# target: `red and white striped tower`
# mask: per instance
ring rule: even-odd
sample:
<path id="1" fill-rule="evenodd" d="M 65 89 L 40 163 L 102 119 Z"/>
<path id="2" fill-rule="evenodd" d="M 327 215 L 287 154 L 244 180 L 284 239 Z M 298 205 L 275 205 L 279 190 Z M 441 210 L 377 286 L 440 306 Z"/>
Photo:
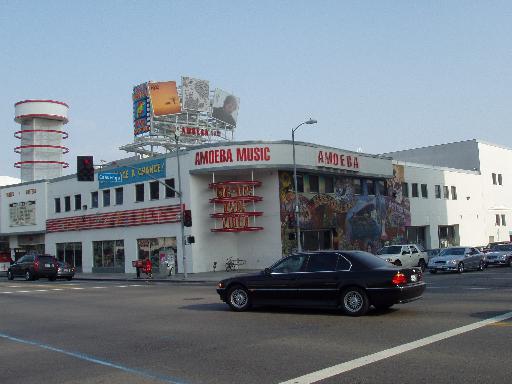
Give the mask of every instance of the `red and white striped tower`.
<path id="1" fill-rule="evenodd" d="M 69 106 L 63 102 L 51 100 L 26 100 L 15 103 L 15 122 L 21 124 L 21 130 L 16 131 L 14 136 L 21 141 L 20 145 L 14 148 L 15 152 L 20 154 L 20 160 L 13 165 L 20 170 L 20 177 L 23 182 L 45 179 L 49 179 L 62 176 L 62 170 L 70 165 L 63 160 L 63 155 L 69 152 L 68 148 L 62 145 L 62 141 L 68 137 L 68 133 L 63 130 L 63 126 L 68 123 L 68 112 Z"/>

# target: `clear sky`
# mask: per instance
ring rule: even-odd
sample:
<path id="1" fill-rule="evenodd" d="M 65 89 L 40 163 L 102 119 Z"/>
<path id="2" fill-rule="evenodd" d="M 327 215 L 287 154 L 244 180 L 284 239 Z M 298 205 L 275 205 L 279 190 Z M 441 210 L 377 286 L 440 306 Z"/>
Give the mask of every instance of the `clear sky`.
<path id="1" fill-rule="evenodd" d="M 12 135 L 19 126 L 13 121 L 15 101 L 38 98 L 64 101 L 70 105 L 67 144 L 72 151 L 64 157 L 71 165 L 69 173 L 75 171 L 75 155 L 93 154 L 96 159 L 113 160 L 127 156 L 117 148 L 133 140 L 131 92 L 134 85 L 147 81 L 180 80 L 183 75 L 209 80 L 212 86 L 229 90 L 241 98 L 236 140 L 279 140 L 291 138 L 291 129 L 309 117 L 317 119 L 318 125 L 300 127 L 296 139 L 351 150 L 361 149 L 368 154 L 476 138 L 512 148 L 512 1 L 506 1 L 228 1 L 24 1 L 0 0 L 0 79 L 0 136 L 1 150 L 0 175 L 20 176 L 12 164 L 19 159 L 12 149 L 20 143 Z"/>

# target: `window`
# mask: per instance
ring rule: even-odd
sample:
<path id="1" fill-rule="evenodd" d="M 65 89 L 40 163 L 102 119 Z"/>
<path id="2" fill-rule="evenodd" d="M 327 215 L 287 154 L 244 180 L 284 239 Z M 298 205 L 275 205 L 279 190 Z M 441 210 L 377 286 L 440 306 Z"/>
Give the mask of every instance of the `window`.
<path id="1" fill-rule="evenodd" d="M 60 213 L 61 211 L 61 202 L 60 198 L 55 198 L 54 201 L 55 209 L 55 213 Z"/>
<path id="2" fill-rule="evenodd" d="M 309 191 L 314 193 L 318 193 L 319 191 L 319 180 L 318 176 L 314 175 L 309 175 Z"/>
<path id="3" fill-rule="evenodd" d="M 107 190 L 103 190 L 103 206 L 106 207 L 110 206 L 110 191 L 108 188 Z"/>
<path id="4" fill-rule="evenodd" d="M 331 177 L 325 177 L 324 180 L 324 185 L 325 193 L 333 193 L 334 191 L 334 185 L 333 178 Z"/>
<path id="5" fill-rule="evenodd" d="M 418 184 L 416 183 L 412 183 L 412 197 L 419 197 L 418 186 Z"/>
<path id="6" fill-rule="evenodd" d="M 501 217 L 501 224 L 502 226 L 506 226 L 506 223 L 505 214 L 502 214 Z"/>
<path id="7" fill-rule="evenodd" d="M 75 206 L 75 210 L 81 210 L 81 195 L 79 194 L 74 196 Z"/>
<path id="8" fill-rule="evenodd" d="M 502 174 L 498 174 L 498 184 L 501 185 L 502 185 Z"/>
<path id="9" fill-rule="evenodd" d="M 457 195 L 456 188 L 455 186 L 451 186 L 451 190 L 452 200 L 457 200 Z"/>
<path id="10" fill-rule="evenodd" d="M 421 193 L 423 198 L 428 198 L 428 193 L 427 184 L 421 184 Z"/>
<path id="11" fill-rule="evenodd" d="M 313 254 L 309 256 L 309 260 L 307 266 L 307 272 L 331 271 L 335 271 L 336 270 L 338 255 L 336 254 Z"/>
<path id="12" fill-rule="evenodd" d="M 498 214 L 495 215 L 496 221 L 495 225 L 499 226 L 500 224 L 500 215 Z"/>
<path id="13" fill-rule="evenodd" d="M 436 199 L 440 199 L 441 197 L 441 186 L 439 185 L 435 185 L 435 197 Z"/>
<path id="14" fill-rule="evenodd" d="M 409 192 L 408 183 L 404 182 L 403 184 L 402 182 L 402 196 L 405 197 L 409 197 Z"/>
<path id="15" fill-rule="evenodd" d="M 117 187 L 119 188 L 115 188 L 115 204 L 118 205 L 122 205 L 123 203 L 123 187 Z"/>
<path id="16" fill-rule="evenodd" d="M 302 254 L 298 254 L 300 255 L 295 255 L 285 258 L 272 268 L 272 273 L 291 273 L 303 271 L 304 262 L 308 255 Z"/>
<path id="17" fill-rule="evenodd" d="M 376 183 L 377 194 L 384 196 L 387 196 L 387 182 L 383 180 L 377 180 Z"/>
<path id="18" fill-rule="evenodd" d="M 304 184 L 303 175 L 301 174 L 297 174 L 297 192 L 302 193 L 304 192 Z"/>
<path id="19" fill-rule="evenodd" d="M 71 210 L 71 203 L 70 196 L 65 196 L 64 199 L 65 211 L 67 212 Z"/>
<path id="20" fill-rule="evenodd" d="M 93 241 L 93 264 L 94 268 L 110 268 L 114 271 L 124 272 L 125 259 L 124 250 L 124 240 L 109 240 L 107 241 Z"/>
<path id="21" fill-rule="evenodd" d="M 361 195 L 362 193 L 362 180 L 360 179 L 353 179 L 353 183 L 354 193 L 356 195 Z"/>
<path id="22" fill-rule="evenodd" d="M 167 179 L 165 180 L 165 184 L 171 188 L 165 188 L 165 197 L 168 198 L 174 198 L 176 194 L 174 190 L 175 188 L 175 182 L 174 178 L 172 179 Z"/>
<path id="23" fill-rule="evenodd" d="M 492 181 L 495 186 L 497 184 L 496 175 L 495 173 L 492 173 Z"/>
<path id="24" fill-rule="evenodd" d="M 443 195 L 444 199 L 449 199 L 449 191 L 448 186 L 443 186 Z"/>
<path id="25" fill-rule="evenodd" d="M 98 208 L 98 202 L 99 200 L 98 195 L 98 191 L 93 191 L 95 192 L 91 192 L 91 208 Z"/>
<path id="26" fill-rule="evenodd" d="M 350 262 L 344 257 L 342 256 L 340 256 L 338 261 L 337 270 L 341 270 L 343 271 L 350 270 L 351 266 Z"/>
<path id="27" fill-rule="evenodd" d="M 157 181 L 153 181 L 149 183 L 150 189 L 150 199 L 153 200 L 158 200 L 159 198 L 159 182 Z"/>
<path id="28" fill-rule="evenodd" d="M 144 200 L 144 184 L 136 184 L 135 187 L 136 202 L 143 202 Z"/>
<path id="29" fill-rule="evenodd" d="M 375 184 L 373 180 L 365 180 L 367 187 L 368 196 L 369 195 L 375 195 Z"/>

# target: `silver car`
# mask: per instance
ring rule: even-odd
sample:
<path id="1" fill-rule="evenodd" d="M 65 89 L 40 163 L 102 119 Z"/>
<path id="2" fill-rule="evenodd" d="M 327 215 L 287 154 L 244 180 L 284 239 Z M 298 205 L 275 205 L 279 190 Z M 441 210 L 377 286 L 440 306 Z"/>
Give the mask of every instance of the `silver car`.
<path id="1" fill-rule="evenodd" d="M 451 271 L 461 273 L 468 269 L 483 270 L 485 267 L 485 255 L 477 249 L 473 247 L 449 247 L 441 250 L 439 256 L 434 257 L 429 260 L 428 267 L 430 273 L 435 273 L 438 271 Z"/>
<path id="2" fill-rule="evenodd" d="M 491 265 L 500 265 L 505 266 L 512 267 L 512 244 L 499 244 L 492 246 L 490 251 L 486 255 L 486 266 Z"/>

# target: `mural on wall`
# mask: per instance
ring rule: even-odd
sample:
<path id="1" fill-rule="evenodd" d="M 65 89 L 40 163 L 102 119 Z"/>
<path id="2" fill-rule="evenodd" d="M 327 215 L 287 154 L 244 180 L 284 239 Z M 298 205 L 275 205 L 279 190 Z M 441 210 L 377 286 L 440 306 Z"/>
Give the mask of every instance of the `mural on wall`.
<path id="1" fill-rule="evenodd" d="M 336 249 L 359 249 L 375 253 L 382 245 L 404 242 L 406 226 L 410 226 L 410 200 L 402 195 L 402 184 L 404 180 L 404 167 L 399 165 L 394 165 L 393 172 L 393 178 L 386 180 L 386 193 L 368 194 L 368 185 L 365 179 L 360 184 L 358 178 L 338 177 L 334 180 L 333 193 L 300 193 L 299 197 L 301 230 L 311 235 L 322 234 L 323 242 L 319 240 L 319 244 L 325 244 L 325 234 L 331 238 L 331 248 Z M 279 171 L 282 251 L 284 255 L 291 253 L 296 248 L 295 231 L 295 217 L 294 213 L 295 195 L 293 191 L 293 175 L 289 172 Z M 322 249 L 322 245 L 316 248 L 313 242 L 311 249 Z"/>

